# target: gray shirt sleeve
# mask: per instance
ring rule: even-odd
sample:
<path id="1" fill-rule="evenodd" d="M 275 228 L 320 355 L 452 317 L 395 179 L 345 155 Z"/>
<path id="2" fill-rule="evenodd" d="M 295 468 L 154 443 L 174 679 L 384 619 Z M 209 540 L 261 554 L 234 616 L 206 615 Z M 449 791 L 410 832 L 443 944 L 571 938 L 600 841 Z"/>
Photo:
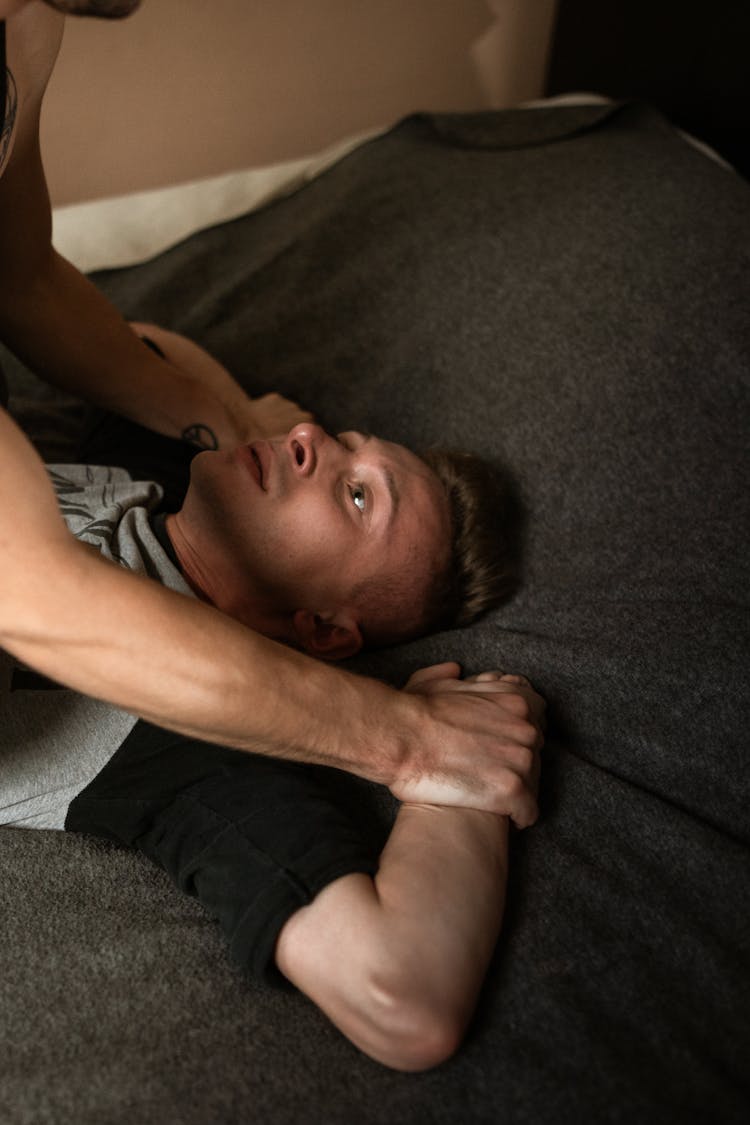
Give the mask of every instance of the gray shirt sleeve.
<path id="1" fill-rule="evenodd" d="M 0 649 L 0 825 L 63 829 L 69 803 L 91 782 L 123 742 L 137 719 L 116 707 L 49 683 L 30 686 L 14 660 Z M 162 498 L 159 487 L 151 482 L 134 482 L 123 469 L 97 466 L 60 465 L 47 467 L 63 514 L 71 532 L 123 567 L 148 576 L 185 595 L 194 596 L 152 529 L 151 514 Z"/>

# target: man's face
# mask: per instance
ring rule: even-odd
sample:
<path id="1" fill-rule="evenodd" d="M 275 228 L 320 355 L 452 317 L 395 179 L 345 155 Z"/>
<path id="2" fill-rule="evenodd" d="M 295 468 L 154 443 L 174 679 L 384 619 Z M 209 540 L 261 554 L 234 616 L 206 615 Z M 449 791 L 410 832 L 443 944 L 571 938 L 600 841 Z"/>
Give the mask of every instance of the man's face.
<path id="1" fill-rule="evenodd" d="M 205 452 L 194 458 L 190 486 L 181 515 L 208 532 L 213 547 L 220 546 L 223 557 L 235 560 L 249 594 L 263 605 L 287 613 L 303 608 L 322 615 L 350 604 L 353 590 L 370 581 L 411 587 L 417 608 L 431 578 L 445 566 L 449 547 L 449 515 L 441 484 L 421 460 L 404 447 L 351 431 L 333 438 L 315 424 L 306 423 L 294 427 L 287 435 L 227 451 Z"/>

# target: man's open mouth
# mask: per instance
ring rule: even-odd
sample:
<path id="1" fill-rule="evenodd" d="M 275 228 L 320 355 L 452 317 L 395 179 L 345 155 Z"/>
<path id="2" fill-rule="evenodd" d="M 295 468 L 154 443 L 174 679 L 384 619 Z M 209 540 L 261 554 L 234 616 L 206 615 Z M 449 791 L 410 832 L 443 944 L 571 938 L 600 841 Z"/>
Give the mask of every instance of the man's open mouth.
<path id="1" fill-rule="evenodd" d="M 251 448 L 251 453 L 256 466 L 257 467 L 259 484 L 263 487 L 263 471 L 261 462 L 256 451 Z"/>
<path id="2" fill-rule="evenodd" d="M 258 483 L 263 490 L 264 488 L 264 481 L 263 464 L 256 450 L 251 445 L 250 450 L 254 464 L 257 470 Z"/>
<path id="3" fill-rule="evenodd" d="M 256 450 L 252 445 L 247 445 L 242 447 L 241 454 L 244 461 L 253 477 L 262 490 L 265 490 L 265 477 L 262 459 Z"/>

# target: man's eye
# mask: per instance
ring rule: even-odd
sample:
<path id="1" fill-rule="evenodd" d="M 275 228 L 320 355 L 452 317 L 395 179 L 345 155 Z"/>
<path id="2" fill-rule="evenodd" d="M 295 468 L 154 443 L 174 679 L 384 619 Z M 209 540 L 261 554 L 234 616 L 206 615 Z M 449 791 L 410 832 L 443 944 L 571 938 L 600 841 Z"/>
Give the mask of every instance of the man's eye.
<path id="1" fill-rule="evenodd" d="M 359 486 L 350 486 L 350 493 L 355 506 L 362 512 L 364 512 L 366 504 L 366 498 L 364 490 Z"/>

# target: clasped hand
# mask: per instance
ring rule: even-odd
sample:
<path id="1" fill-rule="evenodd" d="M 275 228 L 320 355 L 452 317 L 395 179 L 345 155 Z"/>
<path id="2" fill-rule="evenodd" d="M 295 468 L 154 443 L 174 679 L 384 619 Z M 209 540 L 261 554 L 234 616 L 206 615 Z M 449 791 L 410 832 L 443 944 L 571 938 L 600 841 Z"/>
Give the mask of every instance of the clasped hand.
<path id="1" fill-rule="evenodd" d="M 458 664 L 448 663 L 419 670 L 409 680 L 404 690 L 424 697 L 423 729 L 424 739 L 409 760 L 403 776 L 390 788 L 401 801 L 475 808 L 509 816 L 518 828 L 529 827 L 538 817 L 537 795 L 544 724 L 545 703 L 524 676 L 487 672 L 462 680 Z"/>

